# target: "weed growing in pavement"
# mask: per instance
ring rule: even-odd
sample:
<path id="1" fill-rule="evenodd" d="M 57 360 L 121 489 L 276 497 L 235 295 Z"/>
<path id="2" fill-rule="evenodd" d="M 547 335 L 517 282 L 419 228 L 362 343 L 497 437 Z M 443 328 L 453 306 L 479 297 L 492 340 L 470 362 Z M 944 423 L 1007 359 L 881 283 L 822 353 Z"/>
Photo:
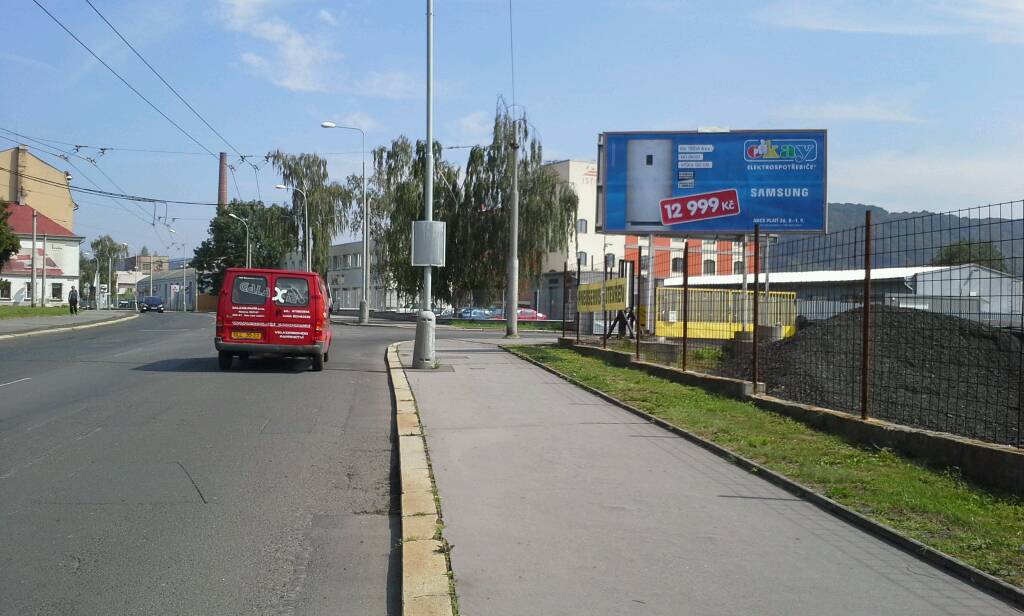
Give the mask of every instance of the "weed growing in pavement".
<path id="1" fill-rule="evenodd" d="M 596 389 L 757 462 L 906 535 L 1019 587 L 1024 585 L 1024 497 L 985 488 L 966 482 L 955 469 L 936 469 L 919 464 L 888 449 L 858 445 L 746 403 L 668 381 L 634 369 L 617 367 L 572 351 L 548 346 L 515 346 L 509 350 L 531 358 Z"/>

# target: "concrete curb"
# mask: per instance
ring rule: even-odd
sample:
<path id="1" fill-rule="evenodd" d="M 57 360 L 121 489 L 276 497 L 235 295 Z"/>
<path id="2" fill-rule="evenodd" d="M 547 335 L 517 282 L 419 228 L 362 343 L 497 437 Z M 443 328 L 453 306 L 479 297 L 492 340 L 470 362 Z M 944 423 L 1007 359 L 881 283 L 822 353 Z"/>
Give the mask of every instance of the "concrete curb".
<path id="1" fill-rule="evenodd" d="M 16 333 L 0 335 L 0 340 L 39 335 L 86 329 L 128 321 L 139 317 L 139 314 L 132 314 L 111 319 L 103 320 L 91 323 L 85 324 L 54 328 L 39 329 Z"/>
<path id="2" fill-rule="evenodd" d="M 452 576 L 447 544 L 441 534 L 441 511 L 416 402 L 398 355 L 398 343 L 388 346 L 387 359 L 390 385 L 394 396 L 401 482 L 402 557 L 402 584 L 403 616 L 451 616 L 455 613 L 452 592 Z"/>
<path id="3" fill-rule="evenodd" d="M 906 536 L 888 526 L 866 517 L 794 481 L 728 449 L 619 400 L 553 368 L 499 345 L 503 350 L 654 424 L 673 433 L 746 470 L 835 516 L 899 548 L 909 554 L 947 571 L 956 577 L 1005 601 L 1018 609 L 1024 609 L 1024 590 L 979 570 L 968 564 Z"/>

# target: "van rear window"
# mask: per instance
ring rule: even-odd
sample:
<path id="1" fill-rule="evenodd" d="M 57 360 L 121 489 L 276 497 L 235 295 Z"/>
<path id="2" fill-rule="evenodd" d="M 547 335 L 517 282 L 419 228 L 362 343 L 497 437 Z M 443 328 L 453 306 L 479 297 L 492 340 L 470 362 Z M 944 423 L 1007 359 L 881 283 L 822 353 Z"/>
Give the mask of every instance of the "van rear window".
<path id="1" fill-rule="evenodd" d="M 277 277 L 275 284 L 274 303 L 278 305 L 289 306 L 307 306 L 309 303 L 309 289 L 308 280 L 304 278 L 292 277 Z"/>
<path id="2" fill-rule="evenodd" d="M 266 303 L 266 298 L 270 296 L 270 292 L 267 278 L 262 276 L 237 276 L 234 280 L 232 290 L 232 303 L 238 305 L 262 305 Z"/>

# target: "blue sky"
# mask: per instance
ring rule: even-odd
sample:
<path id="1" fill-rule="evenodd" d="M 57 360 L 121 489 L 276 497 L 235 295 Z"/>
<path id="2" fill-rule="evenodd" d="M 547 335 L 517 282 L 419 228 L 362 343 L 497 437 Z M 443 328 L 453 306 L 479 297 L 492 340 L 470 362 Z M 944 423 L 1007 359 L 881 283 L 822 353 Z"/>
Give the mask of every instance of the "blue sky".
<path id="1" fill-rule="evenodd" d="M 736 128 L 827 128 L 830 142 L 829 200 L 872 203 L 894 210 L 944 210 L 1024 197 L 1024 0 L 834 1 L 513 0 L 517 102 L 525 107 L 550 159 L 595 157 L 597 134 L 605 130 L 687 130 L 710 125 Z M 338 179 L 359 169 L 358 133 L 318 128 L 324 118 L 365 128 L 368 149 L 403 133 L 415 139 L 424 137 L 425 2 L 351 0 L 92 0 L 99 9 L 230 142 L 262 166 L 258 175 L 232 155 L 238 177 L 230 196 L 280 202 L 277 179 L 261 157 L 270 150 L 329 152 L 331 173 Z M 202 151 L 98 64 L 30 0 L 11 0 L 5 10 L 7 36 L 0 40 L 0 127 L 35 137 L 79 144 L 196 152 Z M 498 95 L 512 99 L 507 0 L 435 0 L 435 135 L 445 146 L 486 142 Z M 105 189 L 116 190 L 99 169 L 129 193 L 179 200 L 215 201 L 217 162 L 208 155 L 108 152 L 90 163 L 76 159 L 74 185 L 89 187 L 85 174 Z M 39 0 L 86 43 L 211 151 L 231 150 L 195 118 L 116 37 L 83 0 Z M 90 238 L 107 231 L 119 239 L 165 252 L 170 241 L 201 242 L 212 207 L 169 206 L 177 235 L 147 225 L 153 209 L 136 205 L 138 219 L 103 197 L 81 196 L 75 230 Z"/>

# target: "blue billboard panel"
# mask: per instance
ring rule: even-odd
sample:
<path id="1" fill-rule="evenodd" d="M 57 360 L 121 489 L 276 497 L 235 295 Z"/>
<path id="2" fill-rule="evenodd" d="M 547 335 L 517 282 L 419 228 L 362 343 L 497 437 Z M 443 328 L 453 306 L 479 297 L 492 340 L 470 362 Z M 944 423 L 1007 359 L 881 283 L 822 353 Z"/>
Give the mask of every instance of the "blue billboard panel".
<path id="1" fill-rule="evenodd" d="M 751 234 L 756 223 L 764 233 L 823 232 L 826 228 L 826 130 L 745 130 L 724 132 L 698 132 L 602 133 L 599 148 L 598 208 L 604 233 L 627 233 L 688 235 Z"/>

